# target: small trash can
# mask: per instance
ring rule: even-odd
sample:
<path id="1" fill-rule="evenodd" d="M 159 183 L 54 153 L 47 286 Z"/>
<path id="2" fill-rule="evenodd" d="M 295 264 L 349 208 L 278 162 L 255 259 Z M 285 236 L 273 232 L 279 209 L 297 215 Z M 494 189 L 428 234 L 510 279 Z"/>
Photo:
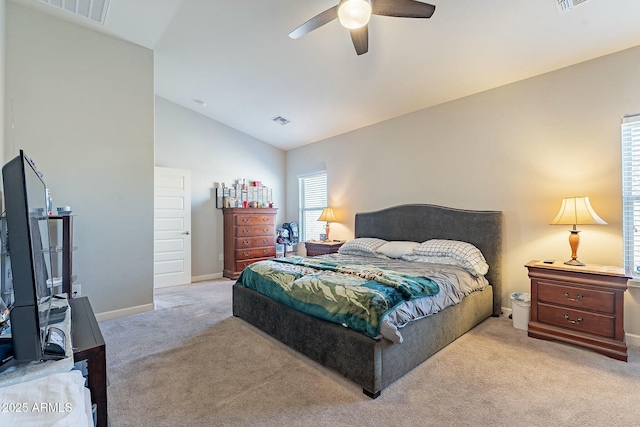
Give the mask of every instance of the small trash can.
<path id="1" fill-rule="evenodd" d="M 516 292 L 510 294 L 512 309 L 512 313 L 513 327 L 523 330 L 528 330 L 528 324 L 530 317 L 530 310 L 531 298 L 529 293 L 524 293 Z"/>

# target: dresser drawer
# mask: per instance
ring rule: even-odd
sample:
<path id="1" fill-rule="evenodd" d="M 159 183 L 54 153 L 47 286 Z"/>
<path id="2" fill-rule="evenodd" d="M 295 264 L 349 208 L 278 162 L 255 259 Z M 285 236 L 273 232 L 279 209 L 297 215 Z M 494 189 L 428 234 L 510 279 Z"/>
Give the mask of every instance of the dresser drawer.
<path id="1" fill-rule="evenodd" d="M 253 259 L 238 261 L 235 264 L 235 271 L 240 272 L 245 268 L 251 264 L 256 262 L 271 259 L 267 257 L 268 258 L 261 258 Z"/>
<path id="2" fill-rule="evenodd" d="M 236 250 L 236 260 L 243 260 L 255 258 L 275 257 L 275 245 L 270 247 L 257 248 L 249 249 L 242 249 Z"/>
<path id="3" fill-rule="evenodd" d="M 609 338 L 615 337 L 615 317 L 613 316 L 595 313 L 540 303 L 537 304 L 538 321 L 544 323 Z"/>
<path id="4" fill-rule="evenodd" d="M 275 236 L 275 225 L 257 225 L 255 226 L 241 226 L 235 227 L 235 236 L 238 237 L 265 236 Z"/>
<path id="5" fill-rule="evenodd" d="M 235 239 L 235 247 L 238 249 L 247 249 L 260 247 L 273 246 L 275 247 L 275 236 L 260 236 L 256 237 L 243 237 Z"/>
<path id="6" fill-rule="evenodd" d="M 582 309 L 611 314 L 615 313 L 615 293 L 605 290 L 595 290 L 562 285 L 539 280 L 537 284 L 537 301 L 558 304 L 578 309 Z"/>
<path id="7" fill-rule="evenodd" d="M 272 215 L 251 215 L 247 214 L 247 215 L 240 214 L 235 217 L 235 225 L 239 226 L 252 225 L 260 225 L 264 224 L 269 225 L 275 225 L 275 217 Z"/>

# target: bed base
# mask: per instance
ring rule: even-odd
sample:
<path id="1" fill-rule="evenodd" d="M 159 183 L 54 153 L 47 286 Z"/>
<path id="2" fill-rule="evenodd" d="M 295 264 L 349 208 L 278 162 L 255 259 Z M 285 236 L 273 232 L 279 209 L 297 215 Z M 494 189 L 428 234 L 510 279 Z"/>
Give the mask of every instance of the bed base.
<path id="1" fill-rule="evenodd" d="M 341 374 L 362 387 L 364 394 L 375 399 L 380 395 L 382 389 L 405 374 L 472 328 L 492 315 L 493 292 L 491 286 L 470 295 L 459 304 L 448 307 L 437 314 L 409 324 L 400 330 L 405 341 L 401 344 L 394 344 L 386 339 L 375 340 L 351 329 L 304 314 L 243 286 L 233 285 L 233 314 L 315 361 Z"/>

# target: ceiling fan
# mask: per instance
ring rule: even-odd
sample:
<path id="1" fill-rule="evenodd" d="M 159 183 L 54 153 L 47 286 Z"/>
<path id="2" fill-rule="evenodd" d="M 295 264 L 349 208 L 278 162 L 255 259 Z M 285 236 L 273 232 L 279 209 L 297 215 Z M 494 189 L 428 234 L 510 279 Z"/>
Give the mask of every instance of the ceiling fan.
<path id="1" fill-rule="evenodd" d="M 338 18 L 341 24 L 349 30 L 357 54 L 361 55 L 368 52 L 368 23 L 372 14 L 386 16 L 412 18 L 430 18 L 435 10 L 435 6 L 415 0 L 340 0 L 337 5 L 317 15 L 298 27 L 289 34 L 289 38 L 296 39 Z"/>

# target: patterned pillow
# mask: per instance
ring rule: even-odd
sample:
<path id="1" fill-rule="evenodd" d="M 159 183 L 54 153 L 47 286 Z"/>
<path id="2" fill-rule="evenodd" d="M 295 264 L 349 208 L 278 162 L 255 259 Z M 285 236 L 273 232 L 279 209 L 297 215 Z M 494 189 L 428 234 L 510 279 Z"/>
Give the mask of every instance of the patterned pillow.
<path id="1" fill-rule="evenodd" d="M 340 247 L 338 251 L 340 254 L 349 255 L 372 256 L 378 256 L 377 249 L 388 242 L 382 239 L 374 238 L 357 238 L 347 242 Z"/>
<path id="2" fill-rule="evenodd" d="M 458 265 L 464 268 L 474 275 L 485 275 L 488 271 L 489 267 L 484 257 L 478 248 L 469 243 L 460 241 L 433 239 L 422 243 L 414 249 L 414 254 L 417 255 L 432 257 L 448 257 L 454 259 Z"/>
<path id="3" fill-rule="evenodd" d="M 420 244 L 416 242 L 406 241 L 390 241 L 385 243 L 377 249 L 377 252 L 387 256 L 391 258 L 401 258 L 406 255 L 413 253 L 414 249 Z"/>

